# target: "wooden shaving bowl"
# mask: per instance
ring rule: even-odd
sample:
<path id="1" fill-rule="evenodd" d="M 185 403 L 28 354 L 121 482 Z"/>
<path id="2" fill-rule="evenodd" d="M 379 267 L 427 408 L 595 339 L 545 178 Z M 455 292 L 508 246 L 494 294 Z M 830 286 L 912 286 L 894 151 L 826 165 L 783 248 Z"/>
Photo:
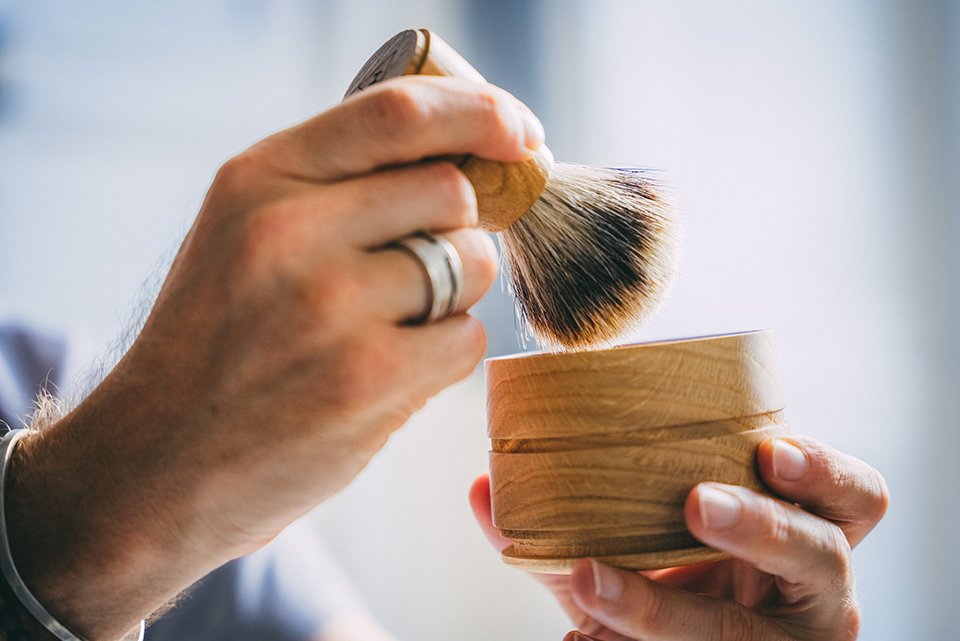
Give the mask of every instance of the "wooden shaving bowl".
<path id="1" fill-rule="evenodd" d="M 755 448 L 766 438 L 787 431 L 770 332 L 754 332 L 632 345 L 596 351 L 524 354 L 486 360 L 488 429 L 492 444 L 490 464 L 494 524 L 514 543 L 502 552 L 507 564 L 538 572 L 565 573 L 580 558 L 594 558 L 619 567 L 644 570 L 723 559 L 725 555 L 699 544 L 686 529 L 682 510 L 687 495 L 696 484 L 707 480 L 765 490 L 755 471 Z"/>

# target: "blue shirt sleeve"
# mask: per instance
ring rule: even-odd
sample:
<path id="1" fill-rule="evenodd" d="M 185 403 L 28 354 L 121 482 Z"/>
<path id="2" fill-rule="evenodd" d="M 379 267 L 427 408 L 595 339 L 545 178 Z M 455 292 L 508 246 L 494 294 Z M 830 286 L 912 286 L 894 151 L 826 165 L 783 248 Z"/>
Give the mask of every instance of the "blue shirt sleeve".
<path id="1" fill-rule="evenodd" d="M 209 574 L 184 595 L 174 608 L 148 629 L 146 640 L 151 641 L 183 641 L 193 639 L 208 641 L 307 641 L 318 638 L 335 613 L 360 608 L 360 599 L 309 523 L 298 521 L 267 546 L 249 556 L 233 561 Z"/>
<path id="2" fill-rule="evenodd" d="M 22 427 L 33 412 L 37 395 L 43 390 L 54 391 L 62 384 L 63 369 L 66 353 L 66 342 L 58 336 L 43 334 L 13 323 L 0 323 L 0 420 L 9 428 Z"/>

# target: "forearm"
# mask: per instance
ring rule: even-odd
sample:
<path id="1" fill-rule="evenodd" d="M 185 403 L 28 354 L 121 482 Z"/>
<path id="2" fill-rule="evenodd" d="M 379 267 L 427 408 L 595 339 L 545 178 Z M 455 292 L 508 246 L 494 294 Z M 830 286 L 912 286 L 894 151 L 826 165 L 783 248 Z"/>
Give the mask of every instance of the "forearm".
<path id="1" fill-rule="evenodd" d="M 134 411 L 117 413 L 107 431 L 87 407 L 83 407 L 42 432 L 22 439 L 14 452 L 7 475 L 5 511 L 13 559 L 28 588 L 49 611 L 71 629 L 92 641 L 118 638 L 200 576 L 225 560 L 211 553 L 212 544 L 197 534 L 196 519 L 190 518 L 190 492 L 163 481 L 157 474 L 160 456 L 148 458 L 136 440 L 125 438 L 125 430 L 116 424 L 117 416 L 135 417 Z"/>
<path id="2" fill-rule="evenodd" d="M 472 154 L 500 162 L 522 162 L 542 140 L 542 128 L 513 97 L 488 85 L 435 78 L 416 78 L 371 88 L 331 110 L 256 144 L 221 168 L 136 341 L 107 379 L 77 409 L 38 436 L 23 441 L 12 462 L 7 515 L 13 556 L 27 585 L 51 611 L 93 641 L 117 638 L 184 587 L 228 560 L 256 549 L 353 479 L 394 432 L 431 396 L 471 373 L 482 356 L 485 342 L 482 326 L 465 313 L 494 281 L 497 256 L 491 240 L 479 229 L 476 196 L 467 178 L 448 162 L 410 163 L 451 154 Z M 432 289 L 424 289 L 423 262 L 395 247 L 397 241 L 428 228 L 443 231 L 463 270 L 459 299 L 436 323 L 409 324 L 431 306 Z"/>

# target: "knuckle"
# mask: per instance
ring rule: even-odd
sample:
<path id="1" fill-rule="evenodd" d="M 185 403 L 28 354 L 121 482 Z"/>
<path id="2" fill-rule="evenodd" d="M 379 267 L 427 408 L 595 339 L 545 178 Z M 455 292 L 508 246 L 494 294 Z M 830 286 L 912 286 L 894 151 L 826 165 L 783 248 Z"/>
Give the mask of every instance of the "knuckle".
<path id="1" fill-rule="evenodd" d="M 497 253 L 496 247 L 493 242 L 487 234 L 483 232 L 476 232 L 481 235 L 477 238 L 480 249 L 478 253 L 477 278 L 482 287 L 485 292 L 493 283 L 498 270 L 498 263 L 499 257 Z"/>
<path id="2" fill-rule="evenodd" d="M 441 386 L 445 387 L 465 378 L 473 372 L 485 353 L 486 347 L 486 336 L 484 328 L 478 320 L 466 314 L 461 314 L 443 321 L 444 327 L 442 341 L 449 348 L 443 353 L 447 355 L 443 362 L 442 376 L 443 382 Z"/>
<path id="3" fill-rule="evenodd" d="M 890 503 L 890 493 L 885 479 L 881 473 L 871 467 L 871 474 L 873 487 L 871 495 L 872 499 L 872 505 L 867 516 L 871 524 L 875 524 L 883 518 L 889 509 Z"/>
<path id="4" fill-rule="evenodd" d="M 862 615 L 859 608 L 853 600 L 851 599 L 848 607 L 843 616 L 841 636 L 841 641 L 855 641 L 859 636 L 862 626 Z"/>
<path id="5" fill-rule="evenodd" d="M 863 500 L 856 500 L 864 495 L 869 496 L 875 492 L 870 486 L 872 481 L 866 481 L 858 468 L 853 467 L 848 457 L 835 456 L 823 451 L 819 456 L 821 467 L 825 471 L 826 485 L 821 494 L 826 498 L 832 497 L 833 509 L 837 518 L 844 520 L 859 520 L 863 515 L 858 513 L 863 509 L 862 505 Z"/>
<path id="6" fill-rule="evenodd" d="M 396 82 L 386 82 L 369 92 L 367 100 L 362 101 L 359 116 L 366 129 L 376 134 L 379 138 L 388 142 L 398 142 L 408 128 L 421 126 L 429 120 L 430 110 L 423 98 L 410 83 Z"/>
<path id="7" fill-rule="evenodd" d="M 274 277 L 280 278 L 292 276 L 285 267 L 286 264 L 296 262 L 292 259 L 299 254 L 298 249 L 305 236 L 303 232 L 303 208 L 293 201 L 278 200 L 253 208 L 238 226 L 237 270 L 248 276 L 264 275 L 272 270 Z"/>
<path id="8" fill-rule="evenodd" d="M 668 604 L 658 590 L 645 590 L 643 598 L 634 604 L 634 613 L 638 620 L 642 623 L 642 627 L 652 635 L 657 636 L 669 626 L 670 614 Z"/>
<path id="9" fill-rule="evenodd" d="M 472 306 L 487 291 L 493 282 L 498 268 L 498 257 L 494 243 L 486 232 L 473 228 L 457 230 L 448 234 L 447 238 L 455 244 L 457 252 L 462 262 L 465 280 L 464 285 L 464 292 L 465 298 L 460 302 L 461 308 Z"/>
<path id="10" fill-rule="evenodd" d="M 469 376 L 475 369 L 483 357 L 486 347 L 486 337 L 482 327 L 478 321 L 466 315 L 461 315 L 444 321 L 450 333 L 443 339 L 445 344 L 450 346 L 443 366 L 440 384 L 441 388 L 451 385 Z M 437 393 L 438 389 L 431 393 Z"/>
<path id="11" fill-rule="evenodd" d="M 246 235 L 251 242 L 263 244 L 284 243 L 289 235 L 292 224 L 291 218 L 294 211 L 293 204 L 283 201 L 275 201 L 257 208 L 250 216 L 247 224 Z"/>
<path id="12" fill-rule="evenodd" d="M 848 466 L 836 458 L 828 458 L 827 467 L 832 484 L 837 489 L 842 490 L 848 488 L 851 484 L 851 474 Z"/>
<path id="13" fill-rule="evenodd" d="M 469 227 L 476 226 L 478 221 L 476 193 L 472 184 L 462 171 L 449 162 L 439 162 L 430 167 L 429 181 L 442 196 L 446 210 L 450 212 L 450 227 Z"/>
<path id="14" fill-rule="evenodd" d="M 860 523 L 864 522 L 874 525 L 881 520 L 888 510 L 890 502 L 889 490 L 885 480 L 879 472 L 865 463 L 852 457 L 833 457 L 824 455 L 824 463 L 830 482 L 830 489 L 838 495 L 848 497 L 846 501 L 838 501 L 839 512 L 837 516 L 847 521 Z"/>
<path id="15" fill-rule="evenodd" d="M 251 148 L 226 161 L 219 169 L 216 174 L 211 187 L 211 193 L 224 196 L 235 195 L 240 195 L 247 192 L 263 171 L 263 165 L 255 148 Z"/>
<path id="16" fill-rule="evenodd" d="M 290 276 L 297 297 L 306 309 L 314 325 L 322 331 L 332 331 L 348 323 L 359 328 L 362 324 L 361 319 L 356 317 L 348 319 L 345 311 L 354 307 L 353 302 L 357 300 L 359 285 L 353 272 L 335 261 L 328 261 L 321 265 L 315 265 L 306 273 L 301 272 L 299 268 Z"/>
<path id="17" fill-rule="evenodd" d="M 804 448 L 810 458 L 818 482 L 827 492 L 839 488 L 839 484 L 843 479 L 843 468 L 836 453 L 818 442 L 808 442 Z"/>
<path id="18" fill-rule="evenodd" d="M 756 630 L 756 621 L 747 610 L 738 604 L 726 601 L 720 611 L 720 623 L 719 627 L 720 637 L 723 641 L 755 641 L 759 636 Z"/>
<path id="19" fill-rule="evenodd" d="M 397 352 L 386 341 L 374 340 L 365 340 L 355 352 L 352 366 L 355 395 L 359 397 L 362 402 L 366 402 L 395 380 L 400 369 L 400 364 Z"/>
<path id="20" fill-rule="evenodd" d="M 518 136 L 515 119 L 515 108 L 509 105 L 507 95 L 499 95 L 490 89 L 486 89 L 478 94 L 478 116 L 480 120 L 482 136 L 498 139 L 509 138 L 512 142 Z"/>
<path id="21" fill-rule="evenodd" d="M 239 233 L 239 241 L 237 245 L 236 270 L 247 279 L 259 279 L 267 274 L 263 273 L 274 260 L 274 251 L 278 246 L 277 237 L 283 233 L 281 221 L 276 218 L 268 208 L 255 211 L 248 216 L 242 229 Z"/>
<path id="22" fill-rule="evenodd" d="M 463 348 L 465 353 L 463 377 L 472 372 L 483 357 L 486 349 L 486 332 L 481 322 L 472 316 L 466 315 L 463 322 Z"/>
<path id="23" fill-rule="evenodd" d="M 824 523 L 825 534 L 819 539 L 823 541 L 824 548 L 821 553 L 821 557 L 825 566 L 823 570 L 825 586 L 832 590 L 843 591 L 852 586 L 852 573 L 851 548 L 843 532 L 837 527 L 831 524 Z"/>
<path id="24" fill-rule="evenodd" d="M 596 619 L 585 612 L 577 608 L 573 614 L 571 619 L 577 630 L 591 638 L 605 633 L 606 627 Z M 575 637 L 579 640 L 583 637 Z"/>
<path id="25" fill-rule="evenodd" d="M 762 502 L 761 515 L 763 531 L 766 539 L 775 544 L 782 544 L 788 542 L 791 532 L 792 527 L 790 515 L 786 507 L 780 503 L 774 500 L 765 500 Z"/>

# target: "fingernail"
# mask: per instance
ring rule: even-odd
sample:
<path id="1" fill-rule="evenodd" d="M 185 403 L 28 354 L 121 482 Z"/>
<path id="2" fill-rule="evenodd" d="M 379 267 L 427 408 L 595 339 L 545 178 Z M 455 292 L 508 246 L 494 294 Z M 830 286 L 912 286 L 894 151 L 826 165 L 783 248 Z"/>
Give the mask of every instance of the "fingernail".
<path id="1" fill-rule="evenodd" d="M 524 105 L 518 101 L 518 111 L 524 131 L 524 143 L 528 150 L 535 151 L 541 148 L 545 141 L 545 131 L 543 125 L 535 115 Z"/>
<path id="2" fill-rule="evenodd" d="M 776 439 L 773 444 L 772 467 L 774 476 L 783 480 L 792 481 L 798 480 L 804 476 L 808 467 L 808 462 L 806 456 L 802 450 L 790 442 L 783 439 Z"/>
<path id="3" fill-rule="evenodd" d="M 709 485 L 701 485 L 699 491 L 700 518 L 704 528 L 712 530 L 722 530 L 730 528 L 738 521 L 741 510 L 741 503 L 738 497 L 730 493 Z"/>
<path id="4" fill-rule="evenodd" d="M 578 631 L 573 631 L 566 637 L 565 637 L 564 641 L 600 641 L 594 637 L 588 636 Z"/>
<path id="5" fill-rule="evenodd" d="M 615 600 L 622 594 L 624 587 L 623 579 L 616 570 L 591 559 L 592 571 L 593 569 L 594 591 L 597 597 L 604 600 Z"/>

